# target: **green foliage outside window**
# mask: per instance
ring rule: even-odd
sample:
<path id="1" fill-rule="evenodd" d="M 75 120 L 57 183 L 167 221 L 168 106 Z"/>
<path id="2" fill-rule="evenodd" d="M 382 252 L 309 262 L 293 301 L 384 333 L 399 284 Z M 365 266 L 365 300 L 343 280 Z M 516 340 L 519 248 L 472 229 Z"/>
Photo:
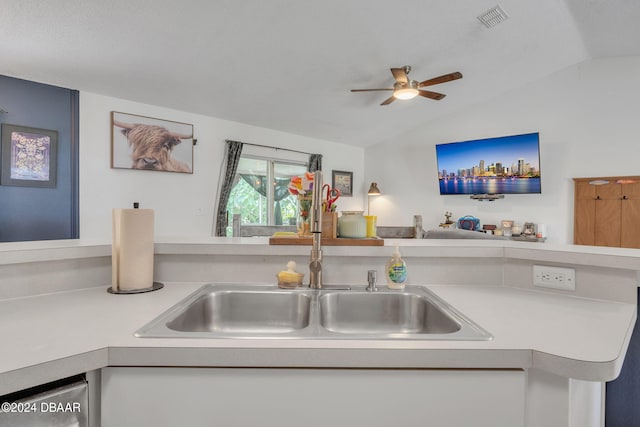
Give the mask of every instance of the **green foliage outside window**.
<path id="1" fill-rule="evenodd" d="M 243 225 L 295 225 L 298 208 L 298 198 L 289 193 L 288 188 L 291 178 L 304 173 L 308 167 L 304 164 L 294 163 L 272 159 L 254 158 L 249 156 L 240 158 L 237 172 L 227 205 L 227 210 L 229 217 L 227 235 L 232 235 L 232 216 L 239 214 Z"/>
<path id="2" fill-rule="evenodd" d="M 235 214 L 241 214 L 242 224 L 267 225 L 267 198 L 263 196 L 243 179 L 238 179 L 230 194 L 227 209 L 230 219 Z M 278 205 L 280 209 L 280 215 L 275 215 L 276 221 L 276 225 L 295 225 L 297 209 L 297 197 L 290 195 L 275 203 L 274 210 Z"/>
<path id="3" fill-rule="evenodd" d="M 232 189 L 227 206 L 227 210 L 229 213 L 229 218 L 232 218 L 234 214 L 241 214 L 242 224 L 266 224 L 266 217 L 267 198 L 261 195 L 243 179 L 239 179 L 237 183 Z"/>

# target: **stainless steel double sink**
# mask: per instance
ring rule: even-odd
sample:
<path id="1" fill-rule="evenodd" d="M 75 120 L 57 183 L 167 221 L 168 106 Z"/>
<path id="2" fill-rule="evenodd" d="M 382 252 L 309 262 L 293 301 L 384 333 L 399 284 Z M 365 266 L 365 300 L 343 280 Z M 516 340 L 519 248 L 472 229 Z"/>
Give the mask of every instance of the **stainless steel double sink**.
<path id="1" fill-rule="evenodd" d="M 355 285 L 353 290 L 313 290 L 305 288 L 290 290 L 279 289 L 273 285 L 249 285 L 212 284 L 204 286 L 137 331 L 136 336 L 146 338 L 248 338 L 307 339 L 340 339 L 485 340 L 492 339 L 491 335 L 423 286 L 408 286 L 404 291 L 381 290 L 377 292 L 369 292 Z"/>

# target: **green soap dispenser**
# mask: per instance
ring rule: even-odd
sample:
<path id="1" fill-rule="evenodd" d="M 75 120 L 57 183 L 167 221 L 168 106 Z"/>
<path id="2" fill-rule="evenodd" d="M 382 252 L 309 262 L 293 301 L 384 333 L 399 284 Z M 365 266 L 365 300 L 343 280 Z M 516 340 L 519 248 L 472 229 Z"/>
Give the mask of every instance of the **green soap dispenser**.
<path id="1" fill-rule="evenodd" d="M 404 260 L 402 258 L 398 246 L 395 246 L 391 259 L 386 263 L 386 267 L 385 269 L 388 289 L 404 289 L 407 276 L 407 266 Z"/>

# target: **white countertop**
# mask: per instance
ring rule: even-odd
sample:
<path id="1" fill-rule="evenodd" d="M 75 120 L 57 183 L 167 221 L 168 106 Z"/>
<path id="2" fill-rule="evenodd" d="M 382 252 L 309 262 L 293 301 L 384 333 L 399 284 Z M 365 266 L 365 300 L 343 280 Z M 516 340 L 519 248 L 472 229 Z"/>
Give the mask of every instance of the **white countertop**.
<path id="1" fill-rule="evenodd" d="M 361 257 L 374 256 L 389 257 L 389 246 L 400 246 L 404 257 L 471 257 L 484 258 L 493 257 L 534 260 L 542 262 L 562 262 L 589 266 L 623 268 L 640 271 L 640 250 L 635 249 L 552 244 L 497 240 L 433 239 L 385 239 L 384 246 L 323 246 L 324 256 L 342 256 Z M 186 237 L 157 237 L 155 241 L 155 254 L 160 255 L 277 255 L 290 256 L 308 252 L 304 246 L 270 245 L 268 237 L 250 237 L 236 238 L 214 237 Z M 99 242 L 79 240 L 55 240 L 26 242 L 0 243 L 0 265 L 111 256 L 111 242 Z"/>
<path id="2" fill-rule="evenodd" d="M 281 367 L 482 368 L 539 368 L 562 376 L 593 381 L 606 381 L 615 378 L 619 373 L 635 321 L 636 305 L 503 287 L 467 286 L 428 286 L 434 292 L 492 334 L 495 338 L 490 341 L 417 341 L 226 339 L 162 339 L 136 338 L 133 332 L 200 287 L 204 283 L 167 283 L 163 290 L 137 295 L 115 295 L 107 293 L 105 288 L 96 288 L 0 301 L 0 335 L 3 341 L 0 356 L 0 395 L 62 377 L 107 366 L 230 366 Z"/>

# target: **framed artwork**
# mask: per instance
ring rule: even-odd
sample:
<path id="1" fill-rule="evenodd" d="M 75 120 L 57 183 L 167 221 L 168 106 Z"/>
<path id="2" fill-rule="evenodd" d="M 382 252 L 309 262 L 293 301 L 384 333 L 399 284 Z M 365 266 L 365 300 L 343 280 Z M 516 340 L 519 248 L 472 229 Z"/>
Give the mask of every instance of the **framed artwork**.
<path id="1" fill-rule="evenodd" d="M 32 187 L 52 188 L 56 187 L 57 157 L 57 151 L 58 135 L 57 131 L 7 124 L 2 124 L 1 141 L 1 160 L 0 185 Z"/>
<path id="2" fill-rule="evenodd" d="M 189 124 L 118 112 L 111 112 L 111 167 L 116 168 L 186 173 L 193 173 L 193 125 Z"/>
<path id="3" fill-rule="evenodd" d="M 340 192 L 340 196 L 349 196 L 349 197 L 353 195 L 353 172 L 342 171 L 332 170 L 332 187 L 337 188 Z"/>

